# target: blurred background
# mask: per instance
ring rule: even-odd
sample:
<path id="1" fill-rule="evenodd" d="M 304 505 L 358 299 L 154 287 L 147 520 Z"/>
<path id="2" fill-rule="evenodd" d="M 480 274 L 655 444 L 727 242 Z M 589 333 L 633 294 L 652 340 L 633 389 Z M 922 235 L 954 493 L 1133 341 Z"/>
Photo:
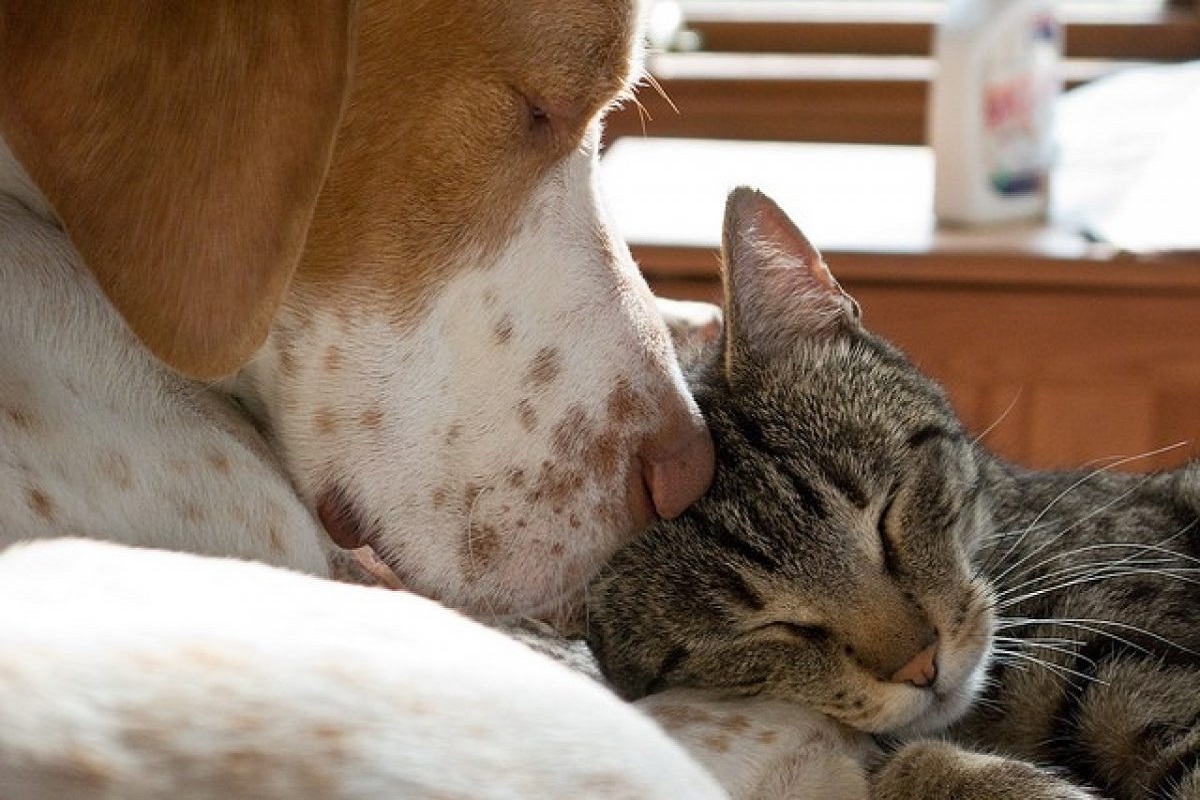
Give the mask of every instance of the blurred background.
<path id="1" fill-rule="evenodd" d="M 1066 38 L 1058 71 L 1066 91 L 1056 104 L 1049 213 L 1023 221 L 968 227 L 939 224 L 933 213 L 934 154 L 927 144 L 928 103 L 939 65 L 932 56 L 935 31 L 947 8 L 942 0 L 683 0 L 655 3 L 647 78 L 636 98 L 607 118 L 603 170 L 609 207 L 655 291 L 668 296 L 717 300 L 717 252 L 724 195 L 736 184 L 755 185 L 773 195 L 821 250 L 842 284 L 861 302 L 868 325 L 889 337 L 947 386 L 960 413 L 992 449 L 1029 465 L 1053 467 L 1104 464 L 1135 456 L 1119 468 L 1141 470 L 1175 464 L 1200 451 L 1200 0 L 1061 0 L 1054 9 Z"/>

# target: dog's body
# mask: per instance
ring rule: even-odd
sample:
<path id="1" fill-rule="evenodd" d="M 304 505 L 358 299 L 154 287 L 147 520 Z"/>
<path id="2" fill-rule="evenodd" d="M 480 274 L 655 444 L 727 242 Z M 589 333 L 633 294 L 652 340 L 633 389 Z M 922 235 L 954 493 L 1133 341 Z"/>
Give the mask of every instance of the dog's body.
<path id="1" fill-rule="evenodd" d="M 324 576 L 328 571 L 323 531 L 300 501 L 274 457 L 249 422 L 228 399 L 202 385 L 164 369 L 125 328 L 44 208 L 41 213 L 9 197 L 0 197 L 0 286 L 4 287 L 5 312 L 0 319 L 0 473 L 0 543 L 61 536 L 81 536 L 211 555 L 244 557 Z"/>
<path id="2" fill-rule="evenodd" d="M 12 548 L 0 561 L 0 793 L 7 800 L 207 800 L 384 799 L 625 798 L 641 800 L 706 800 L 723 796 L 713 781 L 656 727 L 593 683 L 518 644 L 414 595 L 321 581 L 253 564 L 74 540 Z"/>
<path id="3" fill-rule="evenodd" d="M 191 4 L 5 0 L 0 10 L 0 545 L 68 536 L 252 560 L 327 577 L 344 549 L 369 544 L 408 587 L 457 607 L 496 614 L 547 606 L 574 589 L 653 515 L 678 514 L 710 480 L 712 449 L 645 287 L 599 210 L 592 177 L 600 113 L 627 85 L 634 60 L 634 12 L 626 0 L 311 3 L 215 1 Z M 337 773 L 322 797 L 712 797 L 717 790 L 659 732 L 612 699 L 449 611 L 416 600 L 205 558 L 68 542 L 10 547 L 0 558 L 0 794 L 6 798 L 162 796 L 296 796 L 298 782 Z M 363 720 L 363 731 L 410 728 L 405 738 L 335 737 L 320 715 L 291 750 L 279 727 L 330 695 L 330 713 Z M 617 764 L 639 750 L 649 767 L 623 783 L 593 763 Z M 441 625 L 455 644 L 452 658 L 436 656 Z M 197 767 L 227 743 L 225 769 Z M 493 784 L 469 789 L 450 773 L 461 770 Z M 518 742 L 540 714 L 547 738 Z M 433 722 L 415 724 L 413 702 L 428 701 Z M 252 650 L 258 655 L 231 671 L 224 660 Z M 155 655 L 163 636 L 182 651 Z M 587 741 L 612 755 L 581 756 Z M 340 678 L 321 665 L 342 659 Z M 254 718 L 276 733 L 254 734 Z"/>

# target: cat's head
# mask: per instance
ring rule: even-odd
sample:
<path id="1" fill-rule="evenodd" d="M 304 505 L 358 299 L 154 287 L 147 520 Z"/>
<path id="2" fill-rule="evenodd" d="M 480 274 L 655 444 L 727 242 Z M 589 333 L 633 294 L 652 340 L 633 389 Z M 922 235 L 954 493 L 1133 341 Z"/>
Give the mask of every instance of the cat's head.
<path id="1" fill-rule="evenodd" d="M 661 523 L 618 555 L 588 590 L 588 636 L 610 680 L 630 698 L 678 685 L 704 686 L 795 699 L 860 729 L 876 732 L 909 732 L 943 727 L 964 712 L 982 680 L 993 624 L 989 586 L 972 571 L 972 555 L 991 528 L 988 495 L 980 480 L 975 447 L 954 415 L 942 390 L 893 347 L 862 327 L 858 306 L 838 285 L 816 250 L 773 202 L 757 192 L 739 188 L 728 199 L 723 246 L 727 320 L 724 335 L 692 375 L 693 389 L 709 423 L 718 451 L 717 475 L 708 494 L 677 520 Z"/>

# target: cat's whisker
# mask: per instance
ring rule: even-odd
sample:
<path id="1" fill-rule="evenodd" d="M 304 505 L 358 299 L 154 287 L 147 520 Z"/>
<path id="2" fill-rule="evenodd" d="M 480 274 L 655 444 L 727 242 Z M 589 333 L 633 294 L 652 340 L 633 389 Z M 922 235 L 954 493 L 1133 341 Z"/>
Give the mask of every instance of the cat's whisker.
<path id="1" fill-rule="evenodd" d="M 1153 575 L 1169 578 L 1187 583 L 1200 584 L 1200 580 L 1179 573 L 1179 571 L 1198 571 L 1194 568 L 1159 569 L 1146 567 L 1139 567 L 1135 569 L 1117 569 L 1089 574 L 1061 582 L 1055 585 L 1029 591 L 1019 595 L 1005 598 L 997 605 L 997 609 L 1002 611 L 1013 606 L 1032 599 L 1073 587 L 1116 578 L 1146 575 Z"/>
<path id="2" fill-rule="evenodd" d="M 991 651 L 991 659 L 996 662 L 1025 669 L 1027 665 L 1021 662 L 1014 662 L 1007 659 L 1014 655 L 1015 650 L 996 644 Z M 997 681 L 993 681 L 992 685 L 997 686 L 1001 684 Z"/>
<path id="3" fill-rule="evenodd" d="M 1034 642 L 1062 645 L 1072 647 L 1081 646 L 1085 643 L 1080 640 L 1075 638 L 1063 636 L 1055 637 L 1049 636 L 1027 637 L 997 637 L 998 639 L 1017 643 Z"/>
<path id="4" fill-rule="evenodd" d="M 1105 512 L 1122 500 L 1134 493 L 1149 480 L 1151 476 L 1144 476 L 1125 491 L 1076 520 L 1069 526 L 1058 533 L 1059 537 L 1065 535 L 1096 516 Z M 1055 542 L 1055 537 L 1047 537 L 1043 543 L 1022 557 L 1018 559 L 994 577 L 995 582 L 1000 582 L 1020 566 L 1038 555 Z M 1028 530 L 1022 537 L 1027 536 Z"/>
<path id="5" fill-rule="evenodd" d="M 1129 461 L 1149 457 L 1190 445 L 1190 440 L 1181 440 L 1156 450 L 1148 451 L 1134 456 L 1118 456 L 1114 455 L 1095 458 L 1081 464 L 1079 468 L 1087 468 L 1093 465 L 1101 465 L 1100 469 L 1107 469 L 1123 465 Z"/>
<path id="6" fill-rule="evenodd" d="M 1066 570 L 1077 569 L 1086 569 L 1096 566 L 1108 567 L 1120 565 L 1146 552 L 1162 554 L 1165 558 L 1152 562 L 1140 562 L 1145 564 L 1156 563 L 1170 563 L 1177 560 L 1200 565 L 1200 559 L 1170 549 L 1158 544 L 1131 542 L 1107 542 L 1075 548 L 1054 554 L 1021 571 L 1040 570 L 1054 561 L 1066 558 L 1074 558 L 1087 553 L 1117 549 L 1134 551 L 1127 556 L 1113 561 L 1095 561 L 1071 565 L 1058 571 L 1036 576 L 1020 583 L 1012 584 L 999 594 L 1003 596 L 1021 588 L 1030 585 Z M 1169 542 L 1190 530 L 1196 523 L 1192 522 L 1175 534 L 1165 539 L 1164 543 Z"/>
<path id="7" fill-rule="evenodd" d="M 1046 660 L 1025 652 L 1007 651 L 1006 655 L 1035 665 L 1050 671 L 1062 677 L 1072 676 L 1101 685 L 1108 685 L 1107 682 L 1092 675 Z"/>
<path id="8" fill-rule="evenodd" d="M 997 598 L 1000 602 L 997 608 L 1008 608 L 1024 599 L 1027 599 L 1075 585 L 1072 581 L 1093 579 L 1098 580 L 1138 574 L 1153 574 L 1154 570 L 1191 572 L 1198 568 L 1171 566 L 1173 562 L 1169 560 L 1157 559 L 1155 560 L 1132 561 L 1109 564 L 1097 563 L 1068 566 L 1013 586 L 998 594 Z"/>
<path id="9" fill-rule="evenodd" d="M 1182 561 L 1200 566 L 1200 559 L 1168 548 L 1163 545 L 1177 539 L 1197 525 L 1195 520 L 1164 540 L 1161 544 L 1130 542 L 1120 542 L 1102 543 L 1067 550 L 1047 558 L 1037 564 L 1022 571 L 1038 570 L 1057 559 L 1080 556 L 1086 553 L 1112 549 L 1132 550 L 1130 554 L 1116 560 L 1090 561 L 1073 565 L 1011 585 L 1000 596 L 1010 595 L 1024 588 L 1053 577 L 1069 574 L 1071 570 L 1083 572 L 1096 567 L 1111 569 L 1126 565 L 1149 566 L 1172 564 L 1177 561 Z M 1147 553 L 1161 554 L 1163 558 L 1152 560 L 1134 560 Z M 1179 567 L 1175 569 L 1191 570 L 1191 568 Z"/>
<path id="10" fill-rule="evenodd" d="M 1149 650 L 1125 638 L 1102 629 L 1091 627 L 1084 622 L 1097 622 L 1101 620 L 1078 620 L 1047 618 L 1014 618 L 997 623 L 997 630 L 1015 627 L 1022 627 L 1030 625 L 1045 625 L 1066 627 L 1081 630 L 1109 638 L 1144 654 L 1151 655 Z"/>
<path id="11" fill-rule="evenodd" d="M 1090 552 L 1108 549 L 1128 549 L 1134 551 L 1121 559 L 1105 561 L 1092 561 L 1074 565 L 1012 585 L 997 594 L 999 599 L 1004 599 L 1044 581 L 1084 573 L 1097 567 L 1110 569 L 1124 565 L 1146 566 L 1165 565 L 1177 561 L 1200 565 L 1200 559 L 1164 546 L 1184 535 L 1196 525 L 1195 520 L 1157 543 L 1123 542 L 1101 543 L 1062 552 L 1041 561 L 1033 569 L 1040 569 L 1058 558 L 1075 557 Z M 1154 560 L 1133 560 L 1147 552 L 1162 554 L 1165 558 Z"/>
<path id="12" fill-rule="evenodd" d="M 974 437 L 973 441 L 978 444 L 999 425 L 1002 423 L 1013 410 L 1022 396 L 1023 391 L 1023 387 L 1018 387 L 1017 391 L 1013 398 L 1005 409 L 1001 413 L 996 420 L 989 425 L 980 433 Z"/>
<path id="13" fill-rule="evenodd" d="M 1021 582 L 1012 584 L 1001 591 L 997 592 L 997 599 L 1006 601 L 1019 593 L 1048 582 L 1067 578 L 1110 573 L 1133 567 L 1142 568 L 1156 568 L 1175 571 L 1190 572 L 1200 570 L 1200 566 L 1176 566 L 1177 559 L 1165 556 L 1158 558 L 1138 558 L 1142 553 L 1134 553 L 1123 558 L 1111 561 L 1092 561 L 1064 566 L 1048 572 L 1032 576 Z M 1092 548 L 1081 548 L 1085 550 Z"/>
<path id="14" fill-rule="evenodd" d="M 1182 441 L 1136 455 L 1124 457 L 1087 473 L 1072 483 L 1051 500 L 1031 521 L 1022 534 L 1013 541 L 1005 552 L 1002 558 L 1005 559 L 1015 551 L 1030 533 L 1034 525 L 1038 524 L 1056 505 L 1078 488 L 1096 477 L 1111 471 L 1115 468 L 1142 459 L 1162 454 L 1187 445 L 1187 441 Z M 995 550 L 989 558 L 983 569 L 987 569 L 999 550 Z"/>
<path id="15" fill-rule="evenodd" d="M 979 537 L 982 541 L 987 541 L 995 539 L 1005 539 L 1021 532 L 1031 527 L 1033 531 L 1041 531 L 1053 527 L 1055 523 L 1051 522 L 1047 522 L 1034 526 L 1027 526 L 1010 529 L 1001 530 L 997 530 Z"/>
<path id="16" fill-rule="evenodd" d="M 1081 660 L 1094 666 L 1095 662 L 1091 659 L 1081 655 L 1078 651 L 1084 644 L 1077 640 L 1058 640 L 1070 643 L 1065 645 L 1056 644 L 1036 639 L 1022 639 L 1014 637 L 997 637 L 997 641 L 1001 641 L 1021 647 L 1033 647 L 1068 656 L 1074 659 Z"/>
<path id="17" fill-rule="evenodd" d="M 1053 528 L 1058 522 L 1051 521 L 1036 525 L 1032 524 L 1024 528 L 1020 528 L 1000 530 L 978 537 L 980 543 L 986 546 L 1005 541 L 1017 534 L 1039 532 Z M 983 561 L 972 567 L 972 577 L 983 577 L 990 581 L 985 575 L 985 571 L 990 568 L 998 551 L 998 548 L 992 550 L 991 554 Z"/>
<path id="18" fill-rule="evenodd" d="M 1002 618 L 997 621 L 997 630 L 1036 625 L 1047 625 L 1072 627 L 1110 638 L 1147 655 L 1152 655 L 1151 651 L 1146 648 L 1103 628 L 1091 627 L 1097 625 L 1106 625 L 1133 632 L 1194 656 L 1200 657 L 1200 653 L 1140 626 L 1117 621 L 1094 618 Z"/>

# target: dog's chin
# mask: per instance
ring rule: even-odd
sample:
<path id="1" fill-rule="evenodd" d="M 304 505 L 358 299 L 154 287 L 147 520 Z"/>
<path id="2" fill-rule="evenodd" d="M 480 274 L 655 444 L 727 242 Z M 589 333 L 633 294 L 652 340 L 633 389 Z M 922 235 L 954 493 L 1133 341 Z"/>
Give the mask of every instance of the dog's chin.
<path id="1" fill-rule="evenodd" d="M 439 600 L 477 618 L 491 621 L 518 616 L 547 618 L 559 616 L 564 609 L 579 601 L 588 583 L 600 570 L 610 553 L 603 552 L 587 557 L 581 557 L 568 565 L 543 565 L 536 567 L 527 562 L 507 568 L 502 568 L 494 578 L 486 581 L 461 581 L 455 591 L 441 593 Z"/>
<path id="2" fill-rule="evenodd" d="M 339 486 L 335 485 L 322 491 L 318 497 L 316 507 L 317 515 L 326 532 L 334 543 L 346 550 L 356 550 L 366 546 L 372 546 L 379 538 L 377 526 L 370 523 L 359 507 L 349 499 L 348 494 Z"/>
<path id="3" fill-rule="evenodd" d="M 497 488 L 465 490 L 465 502 L 406 508 L 371 503 L 367 491 L 333 479 L 314 493 L 313 508 L 331 540 L 344 550 L 358 551 L 366 545 L 404 588 L 476 617 L 498 617 L 552 612 L 578 595 L 616 550 L 643 530 L 647 519 L 655 516 L 652 501 L 639 473 L 623 499 L 621 477 L 604 482 L 560 486 L 550 479 L 515 488 L 493 484 Z"/>
<path id="4" fill-rule="evenodd" d="M 556 557 L 515 547 L 507 557 L 495 560 L 486 572 L 472 574 L 460 571 L 444 577 L 439 585 L 425 583 L 417 589 L 422 593 L 478 619 L 493 620 L 516 616 L 546 618 L 555 617 L 581 598 L 586 587 L 625 539 L 602 538 L 606 545 L 598 545 L 589 530 L 573 531 L 581 542 L 593 542 L 588 546 Z M 415 577 L 430 574 L 427 570 L 409 568 L 408 572 Z M 601 538 L 598 530 L 594 535 Z"/>

